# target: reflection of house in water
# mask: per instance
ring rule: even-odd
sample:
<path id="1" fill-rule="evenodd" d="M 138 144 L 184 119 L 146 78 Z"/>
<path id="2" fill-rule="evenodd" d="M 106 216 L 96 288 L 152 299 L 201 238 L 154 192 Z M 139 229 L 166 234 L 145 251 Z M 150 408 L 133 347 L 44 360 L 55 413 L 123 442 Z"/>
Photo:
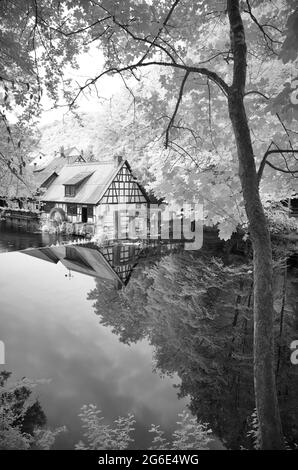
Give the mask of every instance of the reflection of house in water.
<path id="1" fill-rule="evenodd" d="M 90 244 L 82 246 L 76 245 L 57 246 L 33 249 L 26 249 L 23 253 L 48 262 L 57 264 L 59 262 L 63 264 L 68 271 L 72 272 L 76 272 L 97 278 L 110 282 L 115 288 L 120 288 L 127 284 L 133 269 L 137 261 L 141 248 L 134 245 L 116 245 L 99 248 L 96 244 Z"/>

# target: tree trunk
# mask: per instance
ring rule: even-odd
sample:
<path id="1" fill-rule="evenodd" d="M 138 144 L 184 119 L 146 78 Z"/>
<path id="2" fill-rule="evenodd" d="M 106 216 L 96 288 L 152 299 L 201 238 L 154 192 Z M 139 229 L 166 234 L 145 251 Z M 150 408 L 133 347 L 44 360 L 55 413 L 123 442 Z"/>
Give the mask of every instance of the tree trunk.
<path id="1" fill-rule="evenodd" d="M 231 29 L 231 45 L 234 56 L 234 70 L 233 83 L 229 90 L 229 113 L 235 135 L 239 164 L 239 172 L 246 212 L 249 224 L 249 230 L 253 246 L 254 278 L 254 378 L 256 405 L 259 423 L 261 449 L 280 449 L 284 448 L 280 417 L 278 405 L 274 369 L 274 335 L 273 322 L 274 318 L 273 303 L 272 281 L 273 273 L 271 243 L 269 230 L 260 197 L 257 174 L 250 132 L 244 104 L 244 98 L 246 78 L 246 44 L 243 24 L 239 8 L 239 0 L 228 0 L 228 11 Z"/>

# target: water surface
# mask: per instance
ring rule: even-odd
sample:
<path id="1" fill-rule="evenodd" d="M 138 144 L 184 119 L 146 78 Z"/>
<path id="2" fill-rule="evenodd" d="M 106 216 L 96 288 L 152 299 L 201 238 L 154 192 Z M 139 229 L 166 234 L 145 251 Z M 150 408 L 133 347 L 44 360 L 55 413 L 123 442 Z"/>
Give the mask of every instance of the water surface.
<path id="1" fill-rule="evenodd" d="M 38 394 L 50 427 L 66 425 L 69 431 L 58 439 L 57 445 L 61 448 L 71 448 L 81 437 L 79 421 L 77 416 L 82 405 L 92 403 L 99 407 L 108 421 L 131 412 L 135 414 L 137 421 L 136 446 L 143 448 L 151 441 L 147 430 L 151 423 L 161 424 L 168 431 L 172 429 L 179 413 L 185 405 L 185 400 L 178 400 L 173 384 L 176 379 L 162 378 L 152 371 L 152 347 L 144 340 L 132 346 L 122 344 L 109 328 L 101 325 L 87 296 L 95 287 L 95 278 L 75 272 L 71 272 L 61 263 L 51 263 L 19 252 L 0 254 L 0 338 L 6 345 L 6 364 L 5 369 L 13 372 L 15 378 L 28 377 L 35 379 L 50 379 L 49 383 L 38 386 Z"/>
<path id="2" fill-rule="evenodd" d="M 23 231 L 19 228 L 10 226 L 4 221 L 0 221 L 0 253 L 21 250 L 31 247 L 40 247 L 50 245 L 60 240 L 63 240 L 63 236 L 59 235 L 59 236 L 53 234 L 37 232 L 33 233 Z"/>
<path id="3" fill-rule="evenodd" d="M 203 250 L 196 252 L 167 251 L 168 247 L 142 248 L 127 243 L 98 248 L 94 243 L 49 246 L 43 237 L 36 239 L 36 234 L 22 234 L 22 246 L 38 247 L 19 252 L 0 254 L 0 338 L 6 345 L 7 369 L 14 373 L 15 378 L 50 379 L 49 383 L 38 386 L 37 391 L 50 427 L 67 425 L 68 433 L 59 437 L 57 448 L 72 448 L 82 437 L 78 415 L 81 405 L 93 403 L 101 409 L 109 423 L 119 415 L 134 413 L 137 421 L 136 448 L 146 448 L 151 441 L 148 430 L 152 423 L 161 425 L 168 434 L 174 429 L 178 414 L 188 403 L 193 415 L 209 425 L 228 449 L 250 448 L 254 445 L 248 433 L 255 404 L 253 385 L 253 289 L 251 260 L 231 251 L 221 259 Z M 277 265 L 274 278 L 274 298 L 277 370 L 276 375 L 284 433 L 290 446 L 298 442 L 298 409 L 297 402 L 298 370 L 290 362 L 289 345 L 298 335 L 297 257 L 293 256 L 288 255 L 288 262 Z M 11 234 L 6 234 L 1 243 L 5 250 Z M 217 439 L 211 446 L 222 448 Z M 283 256 L 287 253 L 282 245 Z M 14 246 L 18 246 L 18 235 Z"/>

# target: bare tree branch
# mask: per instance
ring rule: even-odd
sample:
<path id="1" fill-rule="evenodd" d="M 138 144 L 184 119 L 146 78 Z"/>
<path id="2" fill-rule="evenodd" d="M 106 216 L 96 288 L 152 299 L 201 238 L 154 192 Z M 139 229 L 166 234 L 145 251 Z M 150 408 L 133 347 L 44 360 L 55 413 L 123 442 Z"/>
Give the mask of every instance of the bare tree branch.
<path id="1" fill-rule="evenodd" d="M 173 124 L 181 102 L 183 94 L 184 87 L 190 72 L 188 71 L 187 70 L 182 81 L 177 102 L 172 116 L 166 130 L 165 139 L 165 148 L 168 148 L 169 138 L 169 133 L 171 128 Z"/>
<path id="2" fill-rule="evenodd" d="M 86 31 L 89 29 L 93 28 L 93 27 L 102 23 L 107 20 L 112 18 L 111 14 L 103 18 L 98 19 L 92 23 L 87 25 L 87 26 L 80 28 L 74 31 L 69 31 L 67 32 L 60 28 L 64 25 L 62 25 L 58 28 L 56 28 L 50 25 L 49 24 L 44 18 L 39 15 L 37 8 L 36 8 L 36 20 L 39 20 L 40 24 L 43 24 L 52 31 L 54 31 L 64 36 L 65 37 L 69 37 Z M 36 2 L 35 3 L 36 7 L 37 7 Z"/>
<path id="3" fill-rule="evenodd" d="M 282 44 L 282 42 L 274 39 L 265 31 L 265 27 L 269 27 L 270 25 L 261 25 L 255 16 L 252 12 L 252 9 L 249 0 L 246 0 L 246 5 L 247 3 L 248 10 L 243 10 L 247 13 L 248 13 L 253 21 L 257 26 L 262 33 L 264 37 L 266 44 L 268 48 L 273 54 L 277 55 L 277 52 L 274 50 L 273 45 L 276 44 Z M 273 28 L 278 31 L 279 31 L 279 29 L 274 27 L 271 28 Z"/>
<path id="4" fill-rule="evenodd" d="M 291 170 L 286 170 L 278 167 L 274 165 L 270 162 L 266 160 L 266 164 L 272 168 L 280 172 L 287 173 L 285 174 L 290 174 L 294 177 L 296 178 L 295 174 L 298 174 L 298 169 L 297 171 Z M 298 154 L 298 150 L 294 152 L 297 152 Z"/>
<path id="5" fill-rule="evenodd" d="M 11 161 L 5 157 L 5 156 L 0 150 L 0 155 L 1 159 L 5 165 L 6 165 L 10 172 L 12 176 L 15 176 L 27 189 L 32 196 L 32 192 L 29 187 L 27 183 L 21 176 L 17 171 L 12 165 Z"/>
<path id="6" fill-rule="evenodd" d="M 271 149 L 271 148 L 274 144 L 277 148 L 278 146 L 273 142 L 271 142 L 261 161 L 260 166 L 258 172 L 258 179 L 259 183 L 260 183 L 263 173 L 266 164 L 272 168 L 283 173 L 290 174 L 294 177 L 296 177 L 295 174 L 298 174 L 298 170 L 292 170 L 288 167 L 288 163 L 283 155 L 285 153 L 289 153 L 293 155 L 298 152 L 298 150 L 292 149 L 281 149 L 279 148 L 275 149 Z M 287 169 L 284 169 L 276 166 L 267 160 L 268 156 L 272 154 L 278 154 L 284 157 Z"/>
<path id="7" fill-rule="evenodd" d="M 252 95 L 255 94 L 259 95 L 265 99 L 267 100 L 271 99 L 263 93 L 257 90 L 251 90 L 247 92 L 246 92 L 244 96 Z"/>
<path id="8" fill-rule="evenodd" d="M 112 19 L 115 24 L 120 28 L 124 30 L 127 34 L 135 40 L 138 41 L 143 42 L 149 45 L 149 48 L 143 56 L 140 61 L 141 62 L 143 61 L 148 54 L 148 52 L 150 48 L 155 47 L 166 53 L 172 61 L 173 63 L 177 63 L 173 55 L 163 46 L 157 43 L 146 38 L 140 37 L 134 34 L 127 26 L 122 24 L 117 21 L 115 16 L 113 16 Z"/>
<path id="9" fill-rule="evenodd" d="M 228 95 L 229 91 L 229 87 L 223 79 L 215 72 L 203 67 L 190 66 L 176 63 L 153 60 L 149 62 L 141 62 L 139 61 L 133 64 L 128 65 L 121 67 L 112 67 L 103 71 L 98 75 L 92 79 L 88 80 L 85 84 L 81 86 L 78 92 L 68 106 L 72 107 L 84 89 L 92 85 L 105 75 L 111 74 L 111 75 L 127 71 L 133 72 L 135 70 L 142 67 L 154 66 L 169 67 L 178 69 L 183 70 L 190 73 L 196 73 L 208 77 L 212 82 L 216 83 L 226 96 Z"/>

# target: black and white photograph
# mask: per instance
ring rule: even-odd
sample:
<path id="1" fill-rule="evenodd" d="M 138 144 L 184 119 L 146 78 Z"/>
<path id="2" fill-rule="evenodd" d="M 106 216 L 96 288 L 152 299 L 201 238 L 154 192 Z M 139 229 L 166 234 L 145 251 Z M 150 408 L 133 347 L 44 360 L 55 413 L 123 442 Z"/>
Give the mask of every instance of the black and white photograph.
<path id="1" fill-rule="evenodd" d="M 60 455 L 68 455 L 68 464 L 135 468 L 139 465 L 204 466 L 216 455 L 228 462 L 236 454 L 241 461 L 251 455 L 262 456 L 261 451 L 286 451 L 286 457 L 298 449 L 298 0 L 0 0 L 0 458 L 9 460 L 20 454 L 29 461 L 62 463 Z"/>

